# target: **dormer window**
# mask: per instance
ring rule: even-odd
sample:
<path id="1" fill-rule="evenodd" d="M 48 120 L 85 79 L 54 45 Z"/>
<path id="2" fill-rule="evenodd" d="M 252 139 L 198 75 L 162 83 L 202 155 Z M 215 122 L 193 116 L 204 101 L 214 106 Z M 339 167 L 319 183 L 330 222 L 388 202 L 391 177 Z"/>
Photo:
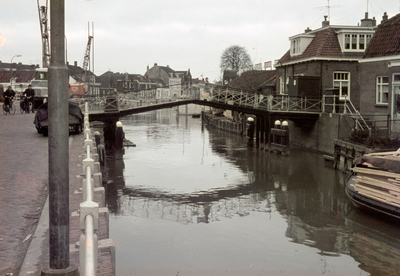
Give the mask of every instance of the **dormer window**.
<path id="1" fill-rule="evenodd" d="M 290 48 L 290 55 L 293 56 L 298 56 L 302 54 L 307 48 L 309 44 L 310 44 L 314 37 L 314 35 L 307 34 L 303 34 L 303 35 L 290 38 L 291 47 Z"/>
<path id="2" fill-rule="evenodd" d="M 300 54 L 301 50 L 300 45 L 300 38 L 296 38 L 298 39 L 293 39 L 291 45 L 292 43 L 291 47 L 292 45 L 291 49 L 291 53 L 292 55 L 296 55 Z"/>
<path id="3" fill-rule="evenodd" d="M 367 34 L 345 33 L 344 36 L 344 51 L 348 51 L 346 50 L 353 51 L 364 51 L 366 48 L 372 37 L 372 34 Z"/>

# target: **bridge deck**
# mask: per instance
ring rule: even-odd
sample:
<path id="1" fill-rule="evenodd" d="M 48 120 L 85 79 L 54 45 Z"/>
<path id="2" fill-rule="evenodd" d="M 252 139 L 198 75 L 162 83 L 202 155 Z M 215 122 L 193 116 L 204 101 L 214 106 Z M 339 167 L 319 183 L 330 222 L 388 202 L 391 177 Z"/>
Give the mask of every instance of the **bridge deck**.
<path id="1" fill-rule="evenodd" d="M 158 103 L 154 103 L 146 105 L 126 108 L 113 111 L 95 110 L 89 111 L 89 117 L 90 121 L 100 120 L 104 121 L 113 116 L 122 116 L 141 113 L 161 109 L 190 104 L 194 104 L 212 107 L 220 109 L 227 109 L 250 114 L 274 118 L 293 120 L 317 120 L 321 111 L 319 110 L 313 111 L 291 110 L 281 109 L 277 108 L 273 110 L 267 110 L 263 108 L 254 108 L 247 106 L 241 106 L 211 101 L 188 99 L 190 100 L 181 100 Z"/>

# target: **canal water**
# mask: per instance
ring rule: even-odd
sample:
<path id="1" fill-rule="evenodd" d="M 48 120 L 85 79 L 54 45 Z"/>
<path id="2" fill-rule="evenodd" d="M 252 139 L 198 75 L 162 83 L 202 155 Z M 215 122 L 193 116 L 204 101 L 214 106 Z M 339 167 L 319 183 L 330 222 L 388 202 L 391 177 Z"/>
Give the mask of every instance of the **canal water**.
<path id="1" fill-rule="evenodd" d="M 116 275 L 400 275 L 400 235 L 397 226 L 355 210 L 344 193 L 345 175 L 332 169 L 323 159 L 322 155 L 292 148 L 289 156 L 282 156 L 247 147 L 244 138 L 235 135 L 202 126 L 201 119 L 177 114 L 174 108 L 121 117 L 126 138 L 135 143 L 136 147 L 126 148 L 123 160 L 108 159 L 108 176 L 110 180 L 106 188 L 107 202 L 110 213 L 110 236 L 116 243 Z"/>

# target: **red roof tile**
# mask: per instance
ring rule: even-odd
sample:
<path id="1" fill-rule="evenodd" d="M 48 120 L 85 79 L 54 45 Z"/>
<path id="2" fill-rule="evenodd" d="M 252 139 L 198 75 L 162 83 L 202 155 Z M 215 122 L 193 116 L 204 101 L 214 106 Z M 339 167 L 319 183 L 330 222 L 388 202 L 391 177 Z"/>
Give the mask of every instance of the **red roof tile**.
<path id="1" fill-rule="evenodd" d="M 400 14 L 399 14 L 381 23 L 376 30 L 374 35 L 371 40 L 364 54 L 363 58 L 370 58 L 387 56 L 391 56 L 400 54 Z"/>
<path id="2" fill-rule="evenodd" d="M 311 42 L 302 54 L 298 56 L 290 57 L 290 50 L 286 52 L 284 56 L 278 61 L 282 63 L 288 62 L 318 57 L 324 58 L 328 57 L 332 58 L 351 57 L 361 57 L 363 53 L 343 53 L 341 49 L 340 44 L 335 31 L 332 27 L 328 28 L 315 33 L 315 36 Z"/>
<path id="3" fill-rule="evenodd" d="M 16 82 L 19 83 L 27 83 L 31 81 L 31 80 L 35 78 L 35 71 L 0 71 L 0 83 L 5 83 L 10 82 L 11 77 L 14 78 L 16 78 Z"/>
<path id="4" fill-rule="evenodd" d="M 235 89 L 247 91 L 256 91 L 263 87 L 272 85 L 273 86 L 275 85 L 276 77 L 276 70 L 265 70 L 261 71 L 249 71 L 243 74 L 239 77 L 235 79 L 228 84 L 228 87 Z"/>

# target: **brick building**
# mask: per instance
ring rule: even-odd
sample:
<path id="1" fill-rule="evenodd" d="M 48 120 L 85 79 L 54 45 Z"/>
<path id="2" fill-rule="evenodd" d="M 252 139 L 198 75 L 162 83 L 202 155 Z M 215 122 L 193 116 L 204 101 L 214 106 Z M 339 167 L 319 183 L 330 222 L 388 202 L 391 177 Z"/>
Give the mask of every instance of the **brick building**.
<path id="1" fill-rule="evenodd" d="M 189 69 L 186 71 L 176 71 L 171 68 L 167 65 L 168 66 L 159 66 L 155 62 L 152 68 L 147 67 L 147 71 L 143 76 L 150 79 L 161 79 L 164 83 L 169 85 L 171 90 L 171 95 L 175 95 L 179 98 L 180 97 L 185 96 L 190 94 L 190 90 L 192 86 L 192 77 Z"/>
<path id="2" fill-rule="evenodd" d="M 389 19 L 385 12 L 381 23 L 377 28 L 375 34 L 367 48 L 360 63 L 360 71 L 359 75 L 360 89 L 363 96 L 360 100 L 360 111 L 365 114 L 389 115 L 393 120 L 400 120 L 400 28 L 400 13 Z M 400 126 L 394 126 L 393 130 L 400 130 Z"/>
<path id="3" fill-rule="evenodd" d="M 277 71 L 277 94 L 293 94 L 294 90 L 298 96 L 305 95 L 303 96 L 321 97 L 328 89 L 336 88 L 341 100 L 344 100 L 345 96 L 352 101 L 356 108 L 360 108 L 360 83 L 358 75 L 360 68 L 359 60 L 363 57 L 364 52 L 374 33 L 376 28 L 376 19 L 368 19 L 368 13 L 366 13 L 364 18 L 358 26 L 351 26 L 331 25 L 327 18 L 322 22 L 322 27 L 318 29 L 314 30 L 307 28 L 304 33 L 290 37 L 290 48 L 280 60 L 275 64 Z M 313 84 L 302 90 L 295 87 L 302 82 L 310 84 L 311 79 Z M 311 90 L 311 95 L 306 94 Z"/>

